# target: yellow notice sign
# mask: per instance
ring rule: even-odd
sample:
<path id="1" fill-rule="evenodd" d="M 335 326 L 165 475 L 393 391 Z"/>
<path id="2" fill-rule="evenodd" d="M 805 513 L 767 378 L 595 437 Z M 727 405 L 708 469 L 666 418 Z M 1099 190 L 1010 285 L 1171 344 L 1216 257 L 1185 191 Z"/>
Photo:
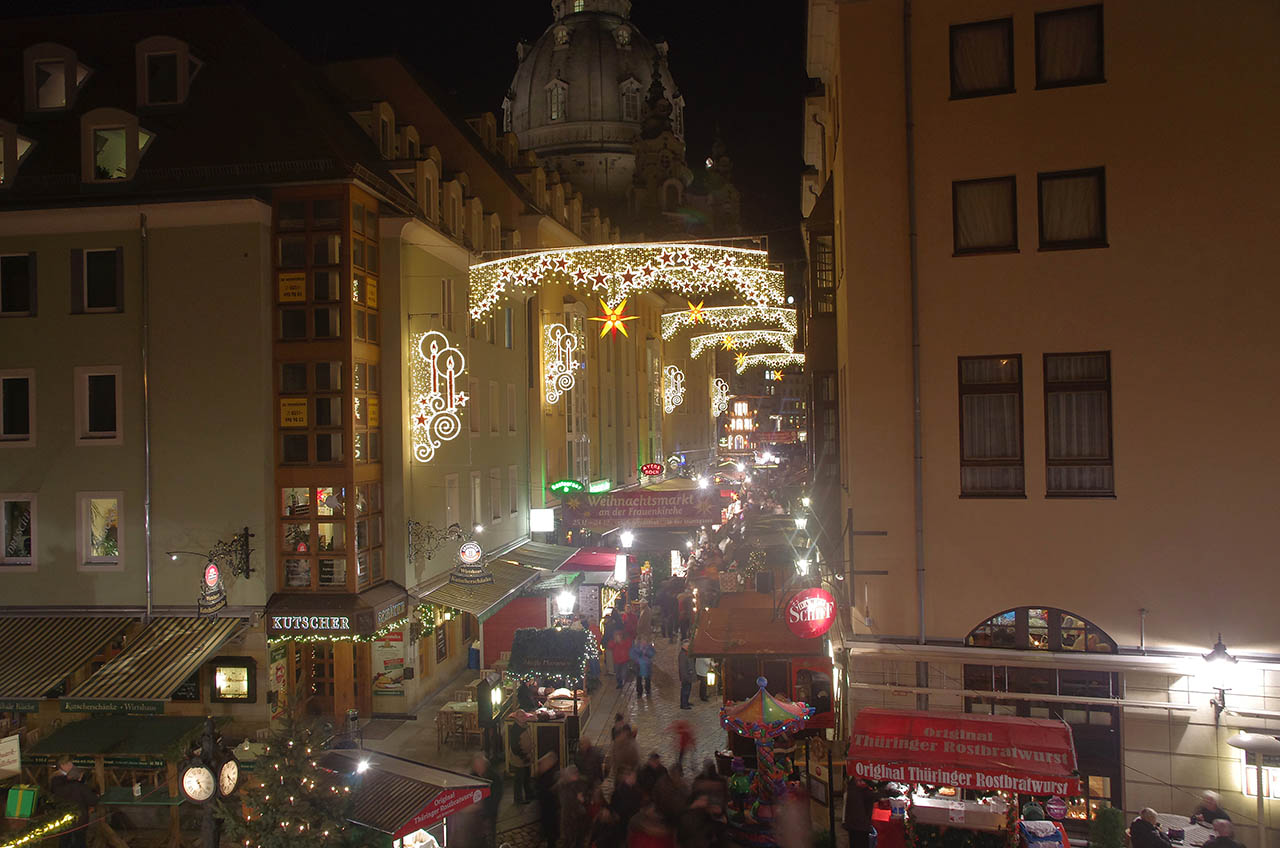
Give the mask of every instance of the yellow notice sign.
<path id="1" fill-rule="evenodd" d="M 308 401 L 304 398 L 281 398 L 280 403 L 280 427 L 285 428 L 304 428 L 308 426 Z"/>
<path id="2" fill-rule="evenodd" d="M 366 278 L 366 294 L 365 292 L 366 305 L 371 308 L 378 308 L 378 285 L 376 280 L 372 278 Z"/>
<path id="3" fill-rule="evenodd" d="M 369 397 L 367 400 L 367 415 L 370 428 L 376 428 L 380 426 L 379 420 L 379 401 L 377 397 Z"/>
<path id="4" fill-rule="evenodd" d="M 278 296 L 279 302 L 302 302 L 306 300 L 306 274 L 302 272 L 278 273 Z"/>

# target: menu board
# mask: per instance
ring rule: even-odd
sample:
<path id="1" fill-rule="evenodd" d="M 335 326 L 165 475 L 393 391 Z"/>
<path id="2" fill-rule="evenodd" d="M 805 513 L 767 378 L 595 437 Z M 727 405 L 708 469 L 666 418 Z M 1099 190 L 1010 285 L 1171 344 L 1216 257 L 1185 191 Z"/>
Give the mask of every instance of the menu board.
<path id="1" fill-rule="evenodd" d="M 402 631 L 394 631 L 372 642 L 372 669 L 373 673 L 372 692 L 376 695 L 405 695 L 404 676 L 405 661 Z"/>

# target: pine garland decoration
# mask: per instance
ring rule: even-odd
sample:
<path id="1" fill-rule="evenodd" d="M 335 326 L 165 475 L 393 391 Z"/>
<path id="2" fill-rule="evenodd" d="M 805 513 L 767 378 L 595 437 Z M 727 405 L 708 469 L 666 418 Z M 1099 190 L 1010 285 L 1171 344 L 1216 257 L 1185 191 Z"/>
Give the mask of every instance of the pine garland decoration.
<path id="1" fill-rule="evenodd" d="M 350 803 L 350 790 L 339 777 L 318 767 L 315 760 L 321 749 L 311 730 L 289 716 L 266 744 L 265 751 L 256 761 L 253 771 L 247 774 L 246 787 L 242 793 L 243 811 L 230 806 L 220 811 L 228 844 L 250 848 L 322 848 L 357 844 L 358 838 L 346 821 Z"/>

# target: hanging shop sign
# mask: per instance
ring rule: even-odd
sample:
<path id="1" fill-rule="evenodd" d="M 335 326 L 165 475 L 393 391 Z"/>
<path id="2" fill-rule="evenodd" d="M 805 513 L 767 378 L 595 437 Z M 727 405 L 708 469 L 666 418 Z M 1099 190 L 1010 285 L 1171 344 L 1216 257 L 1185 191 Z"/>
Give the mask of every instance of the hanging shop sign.
<path id="1" fill-rule="evenodd" d="M 658 476 L 664 473 L 664 467 L 659 463 L 650 462 L 643 465 L 640 470 L 644 476 Z"/>
<path id="2" fill-rule="evenodd" d="M 227 604 L 227 597 L 225 587 L 222 580 L 220 570 L 216 563 L 209 562 L 204 570 L 201 585 L 201 592 L 197 600 L 197 610 L 199 615 L 210 615 L 224 608 Z"/>
<path id="3" fill-rule="evenodd" d="M 464 564 L 470 565 L 479 562 L 483 556 L 483 549 L 476 541 L 467 541 L 460 546 L 458 554 L 459 560 Z"/>
<path id="4" fill-rule="evenodd" d="M 647 490 L 635 490 L 608 493 L 599 495 L 580 494 L 564 499 L 564 523 L 570 526 L 597 529 L 608 529 L 621 526 L 631 528 L 690 527 L 708 523 L 719 523 L 720 516 L 717 498 L 713 492 L 702 490 L 657 491 Z"/>
<path id="5" fill-rule="evenodd" d="M 160 700 L 129 700 L 60 698 L 61 712 L 70 713 L 150 715 L 163 715 L 165 702 Z"/>
<path id="6" fill-rule="evenodd" d="M 810 588 L 797 593 L 787 604 L 785 618 L 788 628 L 796 635 L 802 638 L 818 638 L 829 630 L 835 620 L 836 604 L 834 597 L 826 590 L 819 588 Z"/>
<path id="7" fill-rule="evenodd" d="M 584 491 L 585 487 L 580 481 L 573 479 L 563 479 L 551 483 L 549 488 L 554 492 L 558 494 L 564 494 Z"/>
<path id="8" fill-rule="evenodd" d="M 1067 806 L 1065 800 L 1061 797 L 1056 795 L 1051 797 L 1046 801 L 1045 808 L 1046 813 L 1052 820 L 1061 821 L 1066 817 L 1067 811 Z"/>

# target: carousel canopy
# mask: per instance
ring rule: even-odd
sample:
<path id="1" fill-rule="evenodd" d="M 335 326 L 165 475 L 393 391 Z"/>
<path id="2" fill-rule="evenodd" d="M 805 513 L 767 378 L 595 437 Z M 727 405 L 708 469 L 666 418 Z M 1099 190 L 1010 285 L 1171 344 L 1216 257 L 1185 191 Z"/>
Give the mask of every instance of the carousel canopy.
<path id="1" fill-rule="evenodd" d="M 805 719 L 812 715 L 814 710 L 806 704 L 793 702 L 783 697 L 773 695 L 767 691 L 767 680 L 763 677 L 756 679 L 760 690 L 752 698 L 723 706 L 721 712 L 723 725 L 732 729 L 738 734 L 755 738 L 773 737 L 800 729 Z"/>

